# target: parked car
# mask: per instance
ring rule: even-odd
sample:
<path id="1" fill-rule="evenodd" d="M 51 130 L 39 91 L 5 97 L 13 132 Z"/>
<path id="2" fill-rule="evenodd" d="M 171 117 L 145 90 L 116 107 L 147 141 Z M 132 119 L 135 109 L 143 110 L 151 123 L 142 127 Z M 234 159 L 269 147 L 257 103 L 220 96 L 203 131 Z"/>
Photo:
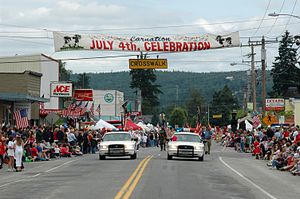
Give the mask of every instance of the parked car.
<path id="1" fill-rule="evenodd" d="M 115 157 L 122 156 L 130 156 L 131 159 L 136 159 L 137 157 L 137 147 L 136 142 L 129 132 L 109 132 L 111 133 L 107 133 L 103 136 L 99 145 L 99 158 L 100 160 L 104 160 L 107 156 Z"/>
<path id="2" fill-rule="evenodd" d="M 173 135 L 172 139 L 168 142 L 167 149 L 167 159 L 170 160 L 174 157 L 196 158 L 198 158 L 199 162 L 204 160 L 204 146 L 203 142 L 201 138 L 198 134 L 187 132 L 178 132 Z"/>

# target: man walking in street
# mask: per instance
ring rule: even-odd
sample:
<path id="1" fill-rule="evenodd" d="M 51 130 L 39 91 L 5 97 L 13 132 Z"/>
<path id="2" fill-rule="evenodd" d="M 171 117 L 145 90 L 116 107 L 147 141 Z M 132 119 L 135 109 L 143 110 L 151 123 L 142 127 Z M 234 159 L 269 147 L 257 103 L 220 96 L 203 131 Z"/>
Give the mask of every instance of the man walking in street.
<path id="1" fill-rule="evenodd" d="M 202 126 L 202 137 L 205 143 L 204 142 L 205 146 L 205 154 L 210 154 L 211 142 L 212 135 L 212 131 L 210 129 L 206 129 L 205 125 L 203 128 Z"/>
<path id="2" fill-rule="evenodd" d="M 166 137 L 167 137 L 166 133 L 164 129 L 163 128 L 160 132 L 159 138 L 160 148 L 161 146 L 161 151 L 164 150 L 165 152 L 166 148 Z"/>

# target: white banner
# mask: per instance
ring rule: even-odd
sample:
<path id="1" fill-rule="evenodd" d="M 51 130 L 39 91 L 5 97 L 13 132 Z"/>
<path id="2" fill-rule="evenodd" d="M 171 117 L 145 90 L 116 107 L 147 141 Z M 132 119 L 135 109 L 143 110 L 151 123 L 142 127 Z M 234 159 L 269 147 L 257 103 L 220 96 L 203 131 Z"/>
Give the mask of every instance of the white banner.
<path id="1" fill-rule="evenodd" d="M 283 98 L 269 98 L 267 99 L 266 100 L 266 105 L 265 110 L 268 111 L 274 110 L 277 111 L 284 110 L 285 108 L 285 102 Z"/>
<path id="2" fill-rule="evenodd" d="M 220 35 L 208 34 L 197 36 L 185 36 L 181 35 L 175 36 L 108 36 L 104 35 L 82 34 L 75 34 L 60 32 L 53 32 L 55 51 L 74 50 L 96 50 L 119 51 L 132 51 L 155 52 L 176 52 L 199 51 L 203 50 L 227 47 L 235 47 L 240 46 L 240 42 L 239 33 L 237 32 L 225 35 Z"/>
<path id="3" fill-rule="evenodd" d="M 53 97 L 72 97 L 72 83 L 60 82 L 51 82 L 50 85 L 50 96 Z"/>

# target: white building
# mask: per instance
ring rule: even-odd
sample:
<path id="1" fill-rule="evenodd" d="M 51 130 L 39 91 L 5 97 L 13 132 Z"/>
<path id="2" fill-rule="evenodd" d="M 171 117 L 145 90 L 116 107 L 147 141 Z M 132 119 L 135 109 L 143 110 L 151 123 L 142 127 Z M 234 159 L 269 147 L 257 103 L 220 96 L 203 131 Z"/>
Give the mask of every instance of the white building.
<path id="1" fill-rule="evenodd" d="M 123 111 L 122 106 L 124 102 L 124 93 L 116 90 L 93 90 L 93 98 L 95 110 L 99 105 L 100 103 L 100 114 L 102 119 L 106 120 L 110 120 L 121 117 L 121 112 Z M 95 115 L 98 115 L 97 111 L 96 113 L 95 111 Z"/>
<path id="2" fill-rule="evenodd" d="M 42 74 L 41 81 L 40 93 L 40 97 L 43 97 L 51 100 L 44 104 L 46 109 L 59 109 L 59 97 L 50 97 L 50 82 L 55 81 L 59 81 L 59 62 L 56 60 L 43 54 L 38 54 L 36 55 L 30 55 L 24 56 L 19 55 L 8 57 L 4 57 L 0 58 L 0 72 L 6 73 L 10 73 L 10 72 L 14 73 L 18 72 L 31 71 L 37 72 Z"/>

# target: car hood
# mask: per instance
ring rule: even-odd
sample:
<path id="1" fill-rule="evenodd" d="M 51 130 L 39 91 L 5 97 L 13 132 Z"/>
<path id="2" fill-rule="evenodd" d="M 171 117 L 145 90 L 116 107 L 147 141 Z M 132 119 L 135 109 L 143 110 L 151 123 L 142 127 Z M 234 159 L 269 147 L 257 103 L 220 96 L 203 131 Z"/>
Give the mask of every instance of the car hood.
<path id="1" fill-rule="evenodd" d="M 135 141 L 103 141 L 99 143 L 101 144 L 99 145 L 104 145 L 119 144 L 125 144 L 123 145 L 135 144 Z"/>
<path id="2" fill-rule="evenodd" d="M 195 142 L 190 142 L 176 141 L 170 141 L 168 145 L 178 146 L 181 145 L 197 146 L 204 146 L 204 144 L 203 143 Z"/>

